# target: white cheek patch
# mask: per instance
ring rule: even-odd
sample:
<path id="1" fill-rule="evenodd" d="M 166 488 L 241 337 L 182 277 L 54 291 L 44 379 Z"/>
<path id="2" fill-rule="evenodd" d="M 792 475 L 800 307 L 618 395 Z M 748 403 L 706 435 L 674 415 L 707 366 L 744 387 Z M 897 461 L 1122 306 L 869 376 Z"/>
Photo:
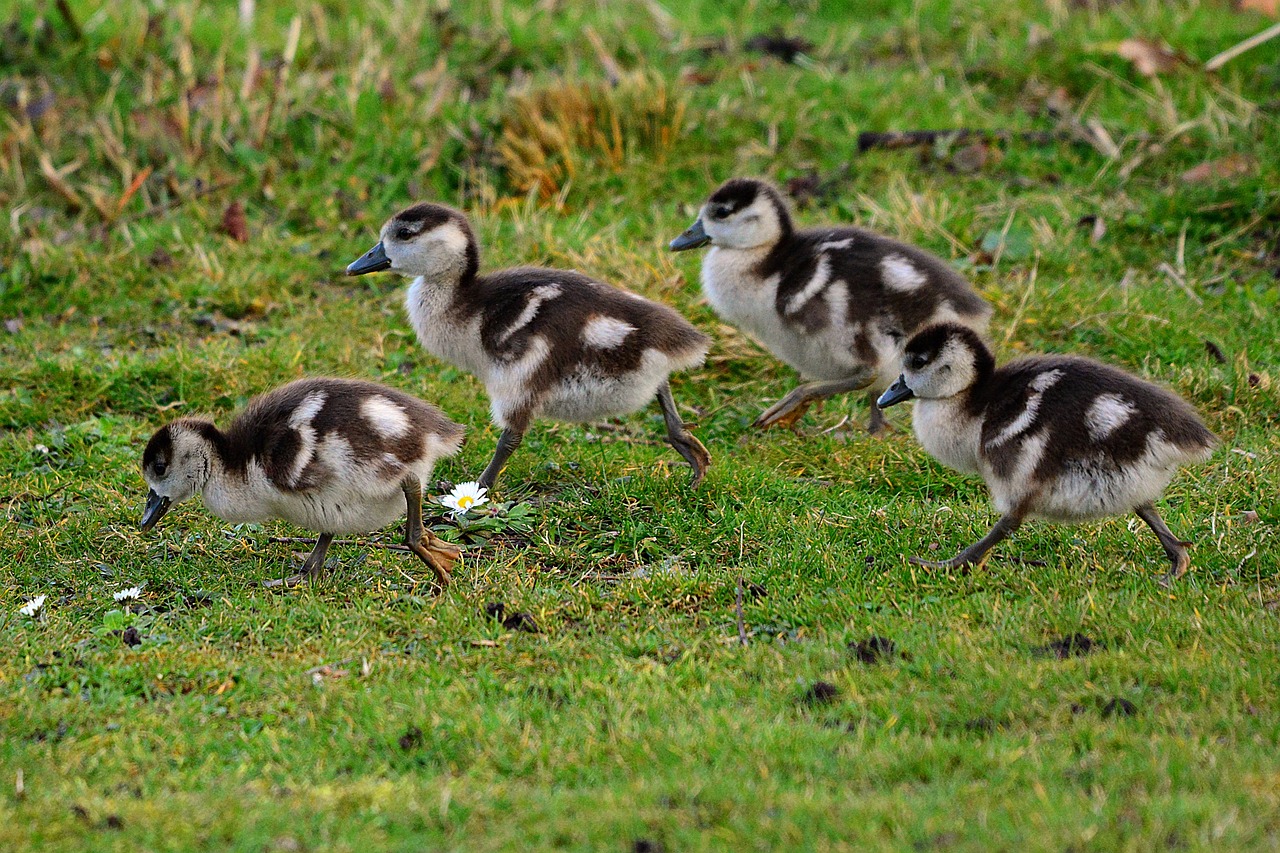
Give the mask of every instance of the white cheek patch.
<path id="1" fill-rule="evenodd" d="M 534 287 L 528 296 L 523 310 L 514 322 L 504 331 L 498 340 L 499 344 L 505 343 L 510 337 L 530 323 L 537 315 L 543 304 L 560 296 L 563 291 L 559 284 L 547 284 Z"/>
<path id="2" fill-rule="evenodd" d="M 769 244 L 777 240 L 779 232 L 778 216 L 768 199 L 761 195 L 748 206 L 732 214 L 725 221 L 718 221 L 707 216 L 705 206 L 702 214 L 705 231 L 715 246 L 734 249 L 749 249 Z"/>
<path id="3" fill-rule="evenodd" d="M 585 345 L 598 349 L 610 349 L 620 346 L 631 333 L 637 331 L 635 327 L 624 321 L 617 318 L 606 316 L 594 316 L 584 325 L 581 336 Z"/>
<path id="4" fill-rule="evenodd" d="M 786 308 L 787 314 L 794 314 L 801 310 L 807 303 L 829 283 L 830 277 L 830 261 L 826 255 L 821 255 L 819 259 L 813 276 L 803 289 L 791 297 L 788 301 Z"/>
<path id="5" fill-rule="evenodd" d="M 388 438 L 395 438 L 405 435 L 411 428 L 409 417 L 401 407 L 386 397 L 380 396 L 373 396 L 362 401 L 360 407 L 361 414 L 378 435 Z"/>
<path id="6" fill-rule="evenodd" d="M 1097 441 L 1105 439 L 1130 420 L 1137 411 L 1133 404 L 1117 394 L 1105 393 L 1098 396 L 1090 405 L 1085 414 L 1085 422 L 1092 440 Z"/>
<path id="7" fill-rule="evenodd" d="M 908 259 L 902 255 L 896 253 L 885 256 L 880 263 L 882 278 L 885 285 L 892 289 L 902 291 L 910 291 L 918 289 L 926 283 L 926 275 Z"/>
<path id="8" fill-rule="evenodd" d="M 469 244 L 469 239 L 456 222 L 451 221 L 434 229 L 430 234 L 433 239 L 442 243 L 445 249 L 451 253 L 460 255 L 465 254 Z"/>
<path id="9" fill-rule="evenodd" d="M 1025 409 L 1011 422 L 987 443 L 987 448 L 995 448 L 1030 428 L 1036 422 L 1043 393 L 1059 381 L 1063 374 L 1063 370 L 1055 369 L 1037 375 L 1030 384 L 1033 393 L 1028 396 Z"/>

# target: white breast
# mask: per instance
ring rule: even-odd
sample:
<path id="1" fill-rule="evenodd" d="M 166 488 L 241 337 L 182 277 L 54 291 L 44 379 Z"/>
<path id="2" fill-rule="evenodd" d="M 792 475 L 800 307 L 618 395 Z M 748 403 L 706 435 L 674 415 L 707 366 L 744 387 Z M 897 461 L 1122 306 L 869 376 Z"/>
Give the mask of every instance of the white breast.
<path id="1" fill-rule="evenodd" d="M 949 467 L 967 473 L 980 473 L 979 451 L 981 435 L 981 421 L 968 415 L 955 397 L 937 400 L 916 400 L 913 415 L 913 428 L 918 439 L 927 452 Z"/>
<path id="2" fill-rule="evenodd" d="M 405 303 L 407 312 L 420 344 L 433 355 L 450 364 L 484 378 L 491 361 L 482 348 L 479 315 L 460 322 L 452 310 L 453 291 L 450 287 L 427 283 L 423 277 L 414 280 L 408 290 Z"/>

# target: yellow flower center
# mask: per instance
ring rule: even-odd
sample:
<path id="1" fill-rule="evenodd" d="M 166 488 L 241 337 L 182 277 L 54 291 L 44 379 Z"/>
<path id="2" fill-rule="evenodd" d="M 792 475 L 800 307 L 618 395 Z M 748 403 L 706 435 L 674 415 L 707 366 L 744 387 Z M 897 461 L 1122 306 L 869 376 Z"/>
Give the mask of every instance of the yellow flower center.
<path id="1" fill-rule="evenodd" d="M 458 509 L 468 509 L 475 503 L 475 499 L 470 496 L 462 496 L 457 501 Z"/>

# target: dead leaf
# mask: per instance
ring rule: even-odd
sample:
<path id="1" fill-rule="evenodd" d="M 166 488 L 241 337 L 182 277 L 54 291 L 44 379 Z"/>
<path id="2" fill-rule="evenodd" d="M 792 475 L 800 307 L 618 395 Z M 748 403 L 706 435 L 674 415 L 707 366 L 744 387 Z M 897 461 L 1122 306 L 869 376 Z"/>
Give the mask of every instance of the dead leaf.
<path id="1" fill-rule="evenodd" d="M 1206 162 L 1192 168 L 1182 173 L 1181 180 L 1186 183 L 1201 183 L 1211 180 L 1237 177 L 1249 174 L 1253 170 L 1255 163 L 1254 159 L 1248 155 L 1234 154 L 1220 159 Z"/>
<path id="2" fill-rule="evenodd" d="M 339 669 L 329 665 L 324 665 L 308 670 L 312 680 L 313 685 L 318 686 L 322 685 L 326 679 L 334 679 L 343 677 L 349 674 L 349 670 Z"/>
<path id="3" fill-rule="evenodd" d="M 1135 37 L 1123 40 L 1116 48 L 1117 55 L 1131 62 L 1140 74 L 1151 77 L 1174 70 L 1181 60 L 1172 50 L 1165 46 L 1147 39 Z"/>
<path id="4" fill-rule="evenodd" d="M 175 261 L 172 255 L 162 247 L 157 247 L 147 258 L 148 265 L 155 269 L 167 269 L 173 266 Z"/>
<path id="5" fill-rule="evenodd" d="M 1255 11 L 1271 17 L 1280 17 L 1280 0 L 1239 0 L 1237 7 L 1240 11 Z"/>
<path id="6" fill-rule="evenodd" d="M 990 146 L 986 142 L 980 141 L 960 148 L 951 156 L 948 167 L 951 171 L 961 174 L 971 174 L 981 171 L 990 160 L 998 159 L 1000 152 Z"/>
<path id="7" fill-rule="evenodd" d="M 228 235 L 235 241 L 243 243 L 249 241 L 249 233 L 243 205 L 238 201 L 233 201 L 226 209 L 222 218 L 219 230 Z"/>

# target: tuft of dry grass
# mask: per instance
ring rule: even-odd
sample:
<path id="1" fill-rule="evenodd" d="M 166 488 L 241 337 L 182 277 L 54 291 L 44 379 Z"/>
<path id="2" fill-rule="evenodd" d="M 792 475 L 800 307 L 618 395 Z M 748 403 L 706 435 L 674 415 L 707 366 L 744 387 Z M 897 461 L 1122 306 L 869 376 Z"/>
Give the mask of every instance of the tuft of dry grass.
<path id="1" fill-rule="evenodd" d="M 646 151 L 661 158 L 683 137 L 686 100 L 671 91 L 666 81 L 651 73 L 636 73 L 621 76 L 615 87 L 602 81 L 571 82 L 561 79 L 552 84 L 515 95 L 503 119 L 503 130 L 497 147 L 500 159 L 512 187 L 524 193 L 536 192 L 543 201 L 556 197 L 579 173 L 599 165 L 616 174 L 625 170 L 637 152 Z"/>

